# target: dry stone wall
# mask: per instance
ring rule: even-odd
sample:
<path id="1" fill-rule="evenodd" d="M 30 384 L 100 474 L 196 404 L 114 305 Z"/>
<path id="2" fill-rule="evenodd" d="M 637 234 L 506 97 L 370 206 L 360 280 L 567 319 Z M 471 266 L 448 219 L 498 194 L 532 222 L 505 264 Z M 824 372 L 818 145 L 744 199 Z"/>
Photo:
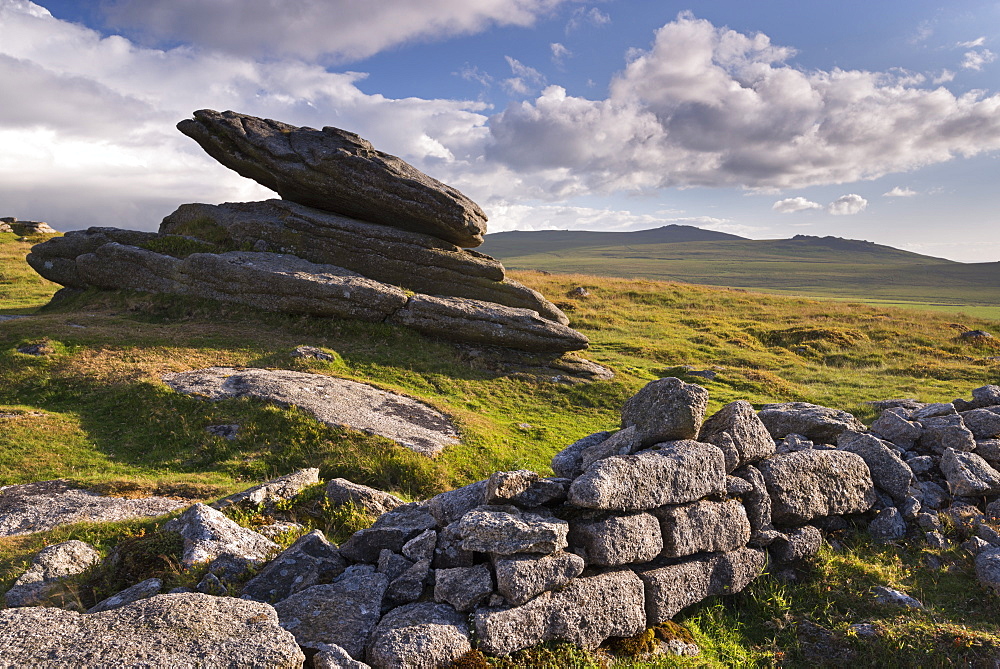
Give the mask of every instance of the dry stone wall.
<path id="1" fill-rule="evenodd" d="M 355 533 L 338 548 L 314 530 L 265 565 L 259 546 L 206 507 L 195 507 L 174 523 L 185 525 L 185 555 L 220 555 L 209 563 L 209 574 L 224 587 L 235 554 L 258 566 L 257 575 L 242 585 L 241 597 L 274 606 L 280 626 L 310 655 L 359 667 L 445 666 L 474 647 L 490 655 L 504 655 L 553 639 L 592 649 L 611 637 L 628 637 L 665 621 L 710 596 L 737 593 L 758 577 L 818 552 L 826 530 L 845 528 L 852 521 L 879 541 L 910 539 L 941 545 L 939 512 L 967 525 L 975 535 L 964 547 L 978 554 L 976 565 L 981 582 L 1000 591 L 1000 534 L 989 521 L 1000 519 L 1000 386 L 977 388 L 971 401 L 911 406 L 890 402 L 869 430 L 846 412 L 801 403 L 770 405 L 756 414 L 746 402 L 733 402 L 705 420 L 706 389 L 672 378 L 652 382 L 626 404 L 620 430 L 592 434 L 564 448 L 553 460 L 554 478 L 524 470 L 493 473 L 488 479 L 411 504 L 341 480 L 329 483 L 331 501 L 360 503 L 383 512 L 371 527 Z"/>

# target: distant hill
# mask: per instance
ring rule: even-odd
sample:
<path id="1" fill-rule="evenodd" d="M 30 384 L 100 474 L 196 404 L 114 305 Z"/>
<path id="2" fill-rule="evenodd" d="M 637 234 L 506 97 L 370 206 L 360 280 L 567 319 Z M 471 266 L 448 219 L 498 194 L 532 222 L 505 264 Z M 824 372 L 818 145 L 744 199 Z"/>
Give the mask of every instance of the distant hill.
<path id="1" fill-rule="evenodd" d="M 486 235 L 484 244 L 476 250 L 498 258 L 534 253 L 557 252 L 575 248 L 638 245 L 703 241 L 740 240 L 746 239 L 736 235 L 706 230 L 692 226 L 672 224 L 653 229 L 628 232 L 574 231 L 563 230 L 519 231 L 503 232 Z"/>
<path id="2" fill-rule="evenodd" d="M 789 239 L 752 240 L 686 226 L 669 226 L 653 230 L 608 233 L 564 231 L 508 232 L 488 235 L 480 250 L 503 261 L 508 268 L 653 279 L 867 301 L 944 308 L 974 307 L 981 315 L 1000 315 L 1000 263 L 966 264 L 860 240 L 802 235 Z"/>

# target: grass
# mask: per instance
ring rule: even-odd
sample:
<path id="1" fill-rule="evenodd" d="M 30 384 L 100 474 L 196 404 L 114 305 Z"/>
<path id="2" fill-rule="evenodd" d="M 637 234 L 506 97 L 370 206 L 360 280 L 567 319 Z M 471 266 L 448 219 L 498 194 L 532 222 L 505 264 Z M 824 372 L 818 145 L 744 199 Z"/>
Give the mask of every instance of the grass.
<path id="1" fill-rule="evenodd" d="M 534 233 L 506 233 L 512 238 L 491 248 L 489 236 L 483 249 L 496 255 L 508 268 L 631 278 L 646 278 L 822 298 L 898 305 L 905 308 L 961 311 L 973 316 L 1000 318 L 1000 274 L 997 263 L 964 264 L 933 258 L 878 245 L 832 239 L 701 241 L 665 243 L 635 243 L 606 246 L 565 247 L 532 243 Z"/>
<path id="2" fill-rule="evenodd" d="M 615 369 L 613 381 L 571 386 L 542 378 L 500 377 L 446 343 L 386 325 L 265 313 L 212 302 L 141 294 L 83 292 L 41 309 L 57 286 L 35 279 L 22 262 L 28 246 L 10 234 L 0 241 L 3 275 L 24 280 L 0 295 L 0 313 L 31 316 L 0 323 L 0 485 L 63 477 L 100 491 L 129 495 L 170 492 L 193 499 L 211 499 L 300 467 L 318 466 L 323 479 L 341 476 L 416 500 L 482 478 L 494 471 L 526 468 L 548 474 L 551 455 L 581 436 L 617 426 L 622 403 L 650 380 L 707 368 L 717 371 L 715 380 L 687 377 L 710 390 L 710 412 L 737 398 L 761 403 L 800 400 L 846 409 L 868 422 L 876 416 L 865 401 L 898 397 L 945 402 L 1000 378 L 1000 350 L 989 343 L 963 343 L 955 335 L 970 328 L 1000 332 L 1000 322 L 986 318 L 780 296 L 654 280 L 512 272 L 512 276 L 559 303 L 593 344 L 585 357 Z M 703 649 L 698 659 L 618 659 L 557 644 L 523 652 L 523 666 L 817 666 L 816 643 L 853 655 L 852 665 L 910 666 L 925 653 L 944 666 L 974 666 L 998 642 L 996 601 L 978 589 L 969 559 L 956 550 L 940 554 L 944 568 L 925 567 L 926 550 L 878 547 L 844 536 L 842 550 L 825 549 L 793 583 L 761 578 L 742 595 L 711 600 L 685 611 L 680 619 Z M 449 414 L 462 432 L 462 442 L 432 461 L 382 438 L 319 424 L 303 412 L 245 399 L 210 402 L 173 393 L 162 381 L 163 374 L 214 365 L 284 368 L 351 378 L 418 398 Z M 153 521 L 70 526 L 40 534 L 0 539 L 0 591 L 9 584 L 43 545 L 71 538 L 89 541 L 106 555 L 120 538 L 154 536 L 160 524 Z M 312 498 L 312 507 L 296 510 L 307 523 L 341 539 L 370 520 L 351 510 L 333 511 Z M 868 591 L 873 584 L 900 586 L 929 604 L 924 612 L 904 615 L 873 605 Z M 331 362 L 289 357 L 298 345 L 312 345 L 336 355 Z M 850 623 L 871 621 L 884 633 L 875 641 L 852 637 Z M 243 426 L 234 442 L 208 434 L 206 426 L 233 423 Z M 50 352 L 43 357 L 19 353 L 18 347 L 44 342 Z M 267 519 L 250 513 L 239 520 L 252 526 Z M 586 287 L 590 297 L 567 297 L 576 286 Z M 802 633 L 805 620 L 826 631 Z"/>

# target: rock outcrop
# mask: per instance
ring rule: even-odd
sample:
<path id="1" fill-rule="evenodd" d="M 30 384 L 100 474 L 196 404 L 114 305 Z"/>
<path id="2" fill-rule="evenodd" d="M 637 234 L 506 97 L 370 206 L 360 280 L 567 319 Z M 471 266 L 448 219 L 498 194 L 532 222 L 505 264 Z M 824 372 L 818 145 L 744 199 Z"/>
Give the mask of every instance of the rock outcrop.
<path id="1" fill-rule="evenodd" d="M 14 217 L 2 217 L 0 220 L 0 232 L 4 232 L 13 233 L 24 236 L 34 235 L 57 234 L 59 233 L 45 222 L 19 220 Z"/>
<path id="2" fill-rule="evenodd" d="M 217 205 L 185 204 L 163 220 L 158 233 L 102 228 L 75 231 L 35 246 L 26 260 L 41 276 L 68 287 L 178 294 L 246 305 L 256 309 L 397 324 L 433 337 L 475 345 L 529 352 L 546 358 L 534 363 L 542 367 L 557 360 L 561 354 L 587 348 L 587 337 L 568 327 L 568 317 L 539 293 L 505 277 L 504 267 L 493 258 L 461 247 L 481 244 L 487 218 L 479 208 L 461 193 L 428 177 L 399 159 L 379 152 L 358 136 L 330 127 L 320 131 L 234 113 L 204 110 L 178 126 L 224 164 L 280 193 L 286 199 Z M 585 378 L 601 378 L 607 371 L 569 362 Z"/>
<path id="3" fill-rule="evenodd" d="M 398 158 L 376 150 L 371 144 L 357 135 L 334 127 L 326 127 L 321 130 L 296 126 L 229 111 L 200 110 L 194 113 L 194 119 L 183 120 L 176 127 L 197 142 L 207 153 L 224 165 L 278 193 L 282 198 L 312 207 L 394 227 L 426 233 L 468 247 L 479 246 L 485 232 L 487 218 L 478 206 L 455 189 L 440 183 Z"/>

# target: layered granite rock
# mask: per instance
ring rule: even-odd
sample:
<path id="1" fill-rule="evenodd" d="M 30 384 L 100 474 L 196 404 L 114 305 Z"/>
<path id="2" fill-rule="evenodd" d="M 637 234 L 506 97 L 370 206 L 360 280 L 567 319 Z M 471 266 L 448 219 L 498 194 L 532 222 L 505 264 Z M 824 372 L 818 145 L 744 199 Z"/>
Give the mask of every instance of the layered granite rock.
<path id="1" fill-rule="evenodd" d="M 199 143 L 207 153 L 224 165 L 278 193 L 283 199 L 388 226 L 428 233 L 462 246 L 473 247 L 482 243 L 487 218 L 478 206 L 458 191 L 430 177 L 396 157 L 379 151 L 358 135 L 333 127 L 318 130 L 228 111 L 221 113 L 207 109 L 194 112 L 194 118 L 179 122 L 178 129 Z"/>

